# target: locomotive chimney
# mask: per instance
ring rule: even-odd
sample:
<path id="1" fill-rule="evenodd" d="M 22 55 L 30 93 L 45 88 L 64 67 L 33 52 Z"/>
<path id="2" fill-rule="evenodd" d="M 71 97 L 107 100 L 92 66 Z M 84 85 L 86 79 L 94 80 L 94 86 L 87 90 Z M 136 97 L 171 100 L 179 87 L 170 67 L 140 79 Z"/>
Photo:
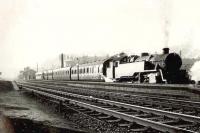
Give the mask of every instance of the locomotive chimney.
<path id="1" fill-rule="evenodd" d="M 141 57 L 145 56 L 149 56 L 149 53 L 143 52 L 145 53 L 141 53 Z"/>
<path id="2" fill-rule="evenodd" d="M 65 67 L 64 66 L 64 55 L 63 52 L 60 56 L 61 64 L 61 68 Z"/>
<path id="3" fill-rule="evenodd" d="M 169 54 L 169 48 L 163 48 L 163 54 Z"/>

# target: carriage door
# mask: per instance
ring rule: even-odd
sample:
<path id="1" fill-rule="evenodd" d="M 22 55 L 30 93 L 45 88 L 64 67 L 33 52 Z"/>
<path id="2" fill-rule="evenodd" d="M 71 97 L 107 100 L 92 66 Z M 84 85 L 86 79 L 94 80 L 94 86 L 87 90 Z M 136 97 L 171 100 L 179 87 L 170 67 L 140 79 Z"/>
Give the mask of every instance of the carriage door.
<path id="1" fill-rule="evenodd" d="M 113 65 L 113 79 L 115 79 L 115 67 Z"/>
<path id="2" fill-rule="evenodd" d="M 118 62 L 116 61 L 117 62 L 113 62 L 113 73 L 112 71 L 113 75 L 113 79 L 115 79 L 116 76 L 115 73 L 116 75 L 115 70 L 117 66 L 118 68 Z"/>
<path id="3" fill-rule="evenodd" d="M 77 80 L 79 80 L 79 65 L 77 65 Z"/>

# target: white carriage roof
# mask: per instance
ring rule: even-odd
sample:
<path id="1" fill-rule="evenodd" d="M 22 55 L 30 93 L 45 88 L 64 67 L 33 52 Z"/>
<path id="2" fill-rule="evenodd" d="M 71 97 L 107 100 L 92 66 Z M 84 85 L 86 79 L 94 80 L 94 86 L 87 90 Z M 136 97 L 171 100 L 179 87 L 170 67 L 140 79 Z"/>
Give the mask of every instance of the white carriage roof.
<path id="1" fill-rule="evenodd" d="M 54 71 L 58 71 L 65 70 L 69 70 L 71 68 L 69 67 L 65 67 L 63 68 L 59 68 L 52 70 Z"/>

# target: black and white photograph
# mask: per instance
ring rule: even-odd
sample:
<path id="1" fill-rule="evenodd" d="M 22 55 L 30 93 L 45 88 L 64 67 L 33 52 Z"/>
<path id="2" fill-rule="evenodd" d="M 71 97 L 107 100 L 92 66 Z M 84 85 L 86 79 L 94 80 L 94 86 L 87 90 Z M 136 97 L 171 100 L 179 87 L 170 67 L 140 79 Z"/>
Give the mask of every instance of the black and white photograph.
<path id="1" fill-rule="evenodd" d="M 200 0 L 0 0 L 0 133 L 200 133 Z"/>

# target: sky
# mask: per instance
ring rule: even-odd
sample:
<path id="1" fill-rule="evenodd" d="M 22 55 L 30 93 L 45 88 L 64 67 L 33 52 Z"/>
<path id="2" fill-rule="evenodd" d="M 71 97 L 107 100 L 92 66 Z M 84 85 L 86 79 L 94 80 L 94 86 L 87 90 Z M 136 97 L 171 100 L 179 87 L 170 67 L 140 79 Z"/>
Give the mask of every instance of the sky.
<path id="1" fill-rule="evenodd" d="M 200 56 L 200 36 L 200 1 L 198 0 L 113 0 L 16 0 L 0 0 L 0 70 L 2 73 L 2 77 L 9 78 L 14 78 L 24 67 L 29 66 L 35 68 L 37 63 L 42 67 L 42 64 L 48 60 L 58 57 L 60 53 L 79 55 L 103 55 L 107 54 L 112 55 L 123 51 L 126 52 L 140 54 L 141 52 L 160 53 L 163 47 L 169 47 L 172 51 L 179 52 L 181 49 L 183 57 L 196 57 Z"/>

